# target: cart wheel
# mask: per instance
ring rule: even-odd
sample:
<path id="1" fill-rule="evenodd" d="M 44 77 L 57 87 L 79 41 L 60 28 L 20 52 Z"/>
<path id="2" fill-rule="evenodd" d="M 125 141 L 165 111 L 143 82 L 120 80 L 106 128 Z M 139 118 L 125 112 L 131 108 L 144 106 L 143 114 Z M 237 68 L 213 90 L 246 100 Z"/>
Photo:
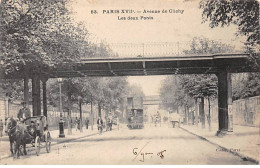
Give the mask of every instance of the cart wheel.
<path id="1" fill-rule="evenodd" d="M 35 140 L 35 145 L 36 155 L 39 156 L 40 150 L 40 139 L 38 135 Z"/>
<path id="2" fill-rule="evenodd" d="M 47 132 L 46 138 L 45 143 L 46 141 L 46 149 L 47 153 L 50 153 L 51 147 L 51 141 L 50 132 Z"/>

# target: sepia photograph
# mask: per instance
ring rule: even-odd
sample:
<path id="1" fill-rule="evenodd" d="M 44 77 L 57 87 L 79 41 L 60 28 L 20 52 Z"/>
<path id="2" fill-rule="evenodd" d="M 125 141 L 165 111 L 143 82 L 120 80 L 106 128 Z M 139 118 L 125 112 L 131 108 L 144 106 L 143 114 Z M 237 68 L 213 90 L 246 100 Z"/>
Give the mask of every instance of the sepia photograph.
<path id="1" fill-rule="evenodd" d="M 260 1 L 256 0 L 0 0 L 0 165 L 97 165 L 106 166 L 175 165 L 259 165 L 260 155 L 260 74 L 259 7 Z"/>

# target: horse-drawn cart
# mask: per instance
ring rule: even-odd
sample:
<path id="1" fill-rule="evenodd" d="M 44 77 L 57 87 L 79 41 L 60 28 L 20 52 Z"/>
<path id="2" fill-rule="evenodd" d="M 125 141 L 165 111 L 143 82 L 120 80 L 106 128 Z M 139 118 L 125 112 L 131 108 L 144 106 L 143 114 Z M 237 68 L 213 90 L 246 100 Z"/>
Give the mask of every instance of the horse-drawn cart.
<path id="1" fill-rule="evenodd" d="M 51 148 L 51 136 L 49 130 L 48 132 L 46 117 L 44 116 L 34 116 L 26 119 L 22 122 L 17 122 L 12 118 L 9 120 L 8 125 L 8 132 L 10 143 L 10 149 L 12 153 L 12 154 L 16 154 L 19 159 L 20 153 L 21 152 L 23 147 L 23 154 L 25 155 L 27 154 L 26 147 L 27 144 L 31 144 L 32 147 L 35 148 L 36 155 L 38 156 L 40 152 L 41 147 L 45 147 L 48 154 L 50 152 Z"/>
<path id="2" fill-rule="evenodd" d="M 39 155 L 41 147 L 45 146 L 47 153 L 49 153 L 51 149 L 51 138 L 50 133 L 47 128 L 46 123 L 46 117 L 44 116 L 35 116 L 33 117 L 27 118 L 25 121 L 25 123 L 31 123 L 30 125 L 26 124 L 26 128 L 29 133 L 31 136 L 31 142 L 30 142 L 35 149 L 37 157 Z"/>

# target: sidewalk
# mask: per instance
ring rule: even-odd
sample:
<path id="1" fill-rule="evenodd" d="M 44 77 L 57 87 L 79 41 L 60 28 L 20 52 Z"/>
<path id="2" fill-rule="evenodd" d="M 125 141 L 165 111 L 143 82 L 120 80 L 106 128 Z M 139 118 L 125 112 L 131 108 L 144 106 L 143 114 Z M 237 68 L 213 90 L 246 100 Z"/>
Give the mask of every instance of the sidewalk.
<path id="1" fill-rule="evenodd" d="M 216 149 L 216 151 L 221 152 L 229 152 L 239 156 L 244 159 L 252 161 L 258 164 L 259 164 L 260 156 L 260 134 L 260 129 L 257 127 L 251 127 L 245 126 L 233 125 L 233 133 L 229 133 L 222 137 L 215 136 L 218 129 L 218 125 L 216 124 L 212 124 L 212 128 L 210 132 L 208 128 L 206 128 L 202 129 L 201 126 L 197 126 L 193 125 L 194 126 L 181 125 L 180 127 L 186 131 L 199 137 L 202 139 L 220 147 Z"/>
<path id="2" fill-rule="evenodd" d="M 72 130 L 72 135 L 68 135 L 68 131 L 66 128 L 64 131 L 65 137 L 63 138 L 59 138 L 59 130 L 54 130 L 50 131 L 51 137 L 52 138 L 51 143 L 52 146 L 58 144 L 71 141 L 82 138 L 98 134 L 98 131 L 96 125 L 94 125 L 93 130 L 91 130 L 91 126 L 88 127 L 88 131 L 84 126 L 83 128 L 83 132 L 80 132 L 80 130 L 75 131 L 77 130 L 74 127 Z M 2 136 L 4 137 L 0 137 L 0 160 L 11 156 L 10 148 L 9 137 L 7 136 Z"/>

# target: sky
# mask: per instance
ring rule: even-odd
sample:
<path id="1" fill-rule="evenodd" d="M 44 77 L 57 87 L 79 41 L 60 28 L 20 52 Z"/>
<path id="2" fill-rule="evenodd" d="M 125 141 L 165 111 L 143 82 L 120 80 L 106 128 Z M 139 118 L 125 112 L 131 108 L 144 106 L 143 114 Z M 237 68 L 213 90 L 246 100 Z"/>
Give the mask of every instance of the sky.
<path id="1" fill-rule="evenodd" d="M 193 37 L 202 36 L 210 39 L 211 40 L 216 40 L 234 45 L 238 48 L 240 48 L 244 39 L 235 37 L 235 33 L 237 30 L 235 26 L 231 26 L 223 28 L 216 28 L 212 29 L 209 27 L 209 23 L 202 24 L 201 15 L 203 10 L 199 9 L 199 0 L 185 0 L 187 1 L 179 0 L 74 0 L 71 4 L 71 8 L 74 17 L 77 22 L 80 21 L 85 24 L 90 34 L 90 40 L 95 43 L 105 42 L 113 47 L 115 44 L 130 43 L 140 44 L 145 43 L 177 43 L 177 42 L 185 44 L 190 41 Z M 149 76 L 147 77 L 129 77 L 128 80 L 131 84 L 136 84 L 142 86 L 145 95 L 158 95 L 161 81 L 166 77 L 164 76 Z M 127 10 L 131 10 L 135 12 L 126 14 L 120 13 L 108 13 L 107 10 Z M 145 10 L 160 10 L 160 13 L 143 13 Z M 140 20 L 141 16 L 154 18 L 151 20 Z M 128 16 L 133 17 L 138 17 L 139 20 L 127 20 Z M 91 14 L 91 11 L 97 10 L 97 14 Z M 117 18 L 123 18 L 124 16 L 126 20 L 120 20 Z M 125 52 L 135 52 L 130 49 Z M 168 13 L 161 13 L 164 9 Z M 178 13 L 172 13 L 169 11 L 175 11 Z M 137 12 L 141 10 L 141 14 Z"/>

